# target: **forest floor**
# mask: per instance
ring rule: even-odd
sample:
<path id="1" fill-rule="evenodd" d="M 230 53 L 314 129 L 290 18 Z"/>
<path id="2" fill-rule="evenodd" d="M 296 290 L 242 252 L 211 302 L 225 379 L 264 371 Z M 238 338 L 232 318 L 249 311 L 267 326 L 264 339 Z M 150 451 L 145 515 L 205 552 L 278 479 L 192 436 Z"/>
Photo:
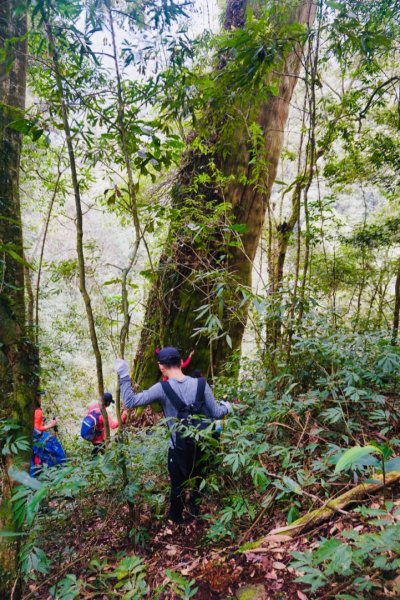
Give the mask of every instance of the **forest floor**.
<path id="1" fill-rule="evenodd" d="M 110 596 L 110 582 L 106 577 L 112 573 L 123 556 L 135 555 L 141 557 L 146 565 L 146 580 L 152 597 L 167 600 L 174 600 L 180 598 L 171 588 L 161 593 L 154 592 L 164 584 L 167 569 L 192 581 L 197 590 L 192 597 L 201 600 L 227 600 L 231 598 L 261 600 L 308 600 L 309 596 L 303 585 L 295 581 L 298 573 L 288 565 L 293 559 L 291 552 L 315 549 L 321 537 L 343 539 L 340 532 L 350 529 L 365 533 L 374 529 L 363 520 L 358 513 L 348 510 L 337 513 L 320 525 L 296 537 L 281 535 L 271 535 L 257 548 L 245 551 L 236 546 L 222 545 L 218 546 L 205 538 L 208 523 L 201 519 L 184 526 L 172 525 L 169 521 L 151 518 L 150 514 L 145 512 L 140 515 L 140 523 L 147 531 L 146 542 L 141 546 L 134 546 L 127 534 L 128 509 L 124 509 L 117 514 L 110 507 L 110 497 L 99 496 L 97 503 L 100 513 L 108 508 L 106 516 L 93 515 L 88 519 L 78 508 L 68 523 L 68 528 L 50 533 L 47 551 L 53 562 L 50 573 L 27 587 L 23 600 L 52 599 L 50 588 L 68 573 L 74 573 L 82 582 L 79 598 L 105 600 L 120 596 L 115 589 Z M 259 525 L 257 530 L 252 532 L 252 538 L 263 537 L 282 520 L 276 515 Z M 341 589 L 336 585 L 322 591 L 317 597 L 321 600 L 335 597 L 336 593 L 346 591 L 345 582 Z M 395 588 L 396 582 L 388 582 L 384 595 L 374 597 L 399 597 Z M 398 508 L 400 504 L 400 487 L 397 483 L 390 491 L 390 496 Z M 380 505 L 379 496 L 373 495 L 363 501 L 372 508 Z M 210 514 L 216 508 L 210 505 L 203 508 Z"/>
<path id="2" fill-rule="evenodd" d="M 221 540 L 209 537 L 210 525 L 220 509 L 216 499 L 205 498 L 202 505 L 202 517 L 188 525 L 174 525 L 143 503 L 133 507 L 134 530 L 130 525 L 128 506 L 116 501 L 113 490 L 69 501 L 53 499 L 47 507 L 44 520 L 46 524 L 40 544 L 51 561 L 49 572 L 26 586 L 24 600 L 51 600 L 55 595 L 51 588 L 70 573 L 80 582 L 79 595 L 57 595 L 56 598 L 75 598 L 103 600 L 122 597 L 125 592 L 116 587 L 118 566 L 125 557 L 138 556 L 144 574 L 149 598 L 164 600 L 176 600 L 180 598 L 195 598 L 199 600 L 302 600 L 335 598 L 338 593 L 346 595 L 352 578 L 337 576 L 317 593 L 310 594 L 304 584 L 295 580 L 300 573 L 290 566 L 293 561 L 293 552 L 314 551 L 324 537 L 346 542 L 345 532 L 350 530 L 363 534 L 385 529 L 378 522 L 373 524 L 354 508 L 359 505 L 378 510 L 387 500 L 392 504 L 391 513 L 387 516 L 393 523 L 400 522 L 400 484 L 398 480 L 384 490 L 380 490 L 334 513 L 322 523 L 309 527 L 298 535 L 270 534 L 272 530 L 286 525 L 287 507 L 277 502 L 267 510 L 261 508 L 257 519 L 236 533 L 235 545 L 226 537 Z M 302 515 L 326 503 L 326 490 L 316 481 L 315 485 L 308 488 L 308 496 L 302 496 Z M 364 598 L 400 598 L 400 569 L 399 576 L 386 582 Z M 348 477 L 335 484 L 335 497 L 355 486 Z M 366 421 L 359 443 L 363 444 L 369 435 L 374 439 L 379 437 Z M 278 476 L 281 470 L 279 461 L 271 457 L 267 468 Z M 311 423 L 306 437 L 311 441 L 318 441 Z M 142 416 L 146 426 L 153 425 L 157 417 Z M 299 446 L 304 434 L 304 428 L 293 440 L 295 446 Z M 387 402 L 397 406 L 400 398 L 387 396 Z M 259 539 L 258 547 L 244 544 Z M 175 585 L 171 572 L 182 579 Z M 167 476 L 161 484 L 168 490 Z M 187 596 L 181 590 L 187 584 Z M 144 595 L 132 595 L 128 598 L 140 598 Z"/>

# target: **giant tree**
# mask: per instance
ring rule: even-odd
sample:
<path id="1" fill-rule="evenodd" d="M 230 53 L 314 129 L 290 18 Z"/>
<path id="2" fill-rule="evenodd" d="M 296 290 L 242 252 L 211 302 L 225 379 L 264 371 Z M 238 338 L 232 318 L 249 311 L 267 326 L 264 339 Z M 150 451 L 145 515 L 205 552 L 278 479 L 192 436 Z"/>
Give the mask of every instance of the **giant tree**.
<path id="1" fill-rule="evenodd" d="M 0 3 L 0 40 L 3 48 L 0 69 L 0 246 L 1 252 L 0 275 L 0 377 L 1 400 L 0 417 L 14 423 L 17 434 L 31 439 L 33 424 L 33 402 L 37 384 L 37 354 L 31 343 L 26 323 L 23 246 L 19 190 L 19 174 L 22 137 L 14 125 L 23 119 L 25 104 L 26 76 L 26 33 L 27 27 L 26 14 L 19 11 L 20 3 L 16 0 L 6 0 Z M 18 543 L 14 543 L 12 537 L 1 537 L 0 550 L 0 596 L 17 598 L 21 593 L 17 573 Z M 9 470 L 12 462 L 22 467 L 27 465 L 29 454 L 26 443 L 23 451 L 17 452 L 19 445 L 14 446 L 15 452 L 2 454 L 2 500 L 0 516 L 0 528 L 10 531 L 15 531 L 10 503 L 13 483 Z"/>
<path id="2" fill-rule="evenodd" d="M 276 175 L 290 103 L 302 63 L 302 48 L 315 15 L 316 3 L 307 0 L 286 3 L 272 2 L 250 7 L 246 1 L 229 0 L 226 8 L 224 30 L 217 44 L 213 70 L 196 83 L 203 103 L 195 115 L 195 130 L 188 135 L 188 144 L 172 194 L 171 225 L 167 241 L 148 300 L 144 325 L 136 361 L 136 378 L 146 385 L 152 383 L 157 375 L 153 348 L 159 344 L 171 344 L 187 348 L 193 344 L 191 337 L 195 334 L 197 355 L 195 364 L 206 372 L 217 373 L 239 351 L 247 317 L 246 295 L 251 286 L 252 267 L 264 221 L 267 204 Z"/>

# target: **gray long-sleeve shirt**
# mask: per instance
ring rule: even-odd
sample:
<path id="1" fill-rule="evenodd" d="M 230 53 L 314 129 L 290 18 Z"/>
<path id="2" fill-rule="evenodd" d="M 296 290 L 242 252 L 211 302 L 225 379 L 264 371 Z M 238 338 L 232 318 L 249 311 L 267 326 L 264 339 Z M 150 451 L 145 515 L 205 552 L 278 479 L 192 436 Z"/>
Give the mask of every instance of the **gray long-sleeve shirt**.
<path id="1" fill-rule="evenodd" d="M 126 408 L 134 408 L 158 402 L 162 405 L 165 417 L 167 418 L 169 427 L 173 425 L 173 419 L 177 417 L 177 410 L 166 395 L 163 390 L 161 383 L 157 383 L 147 390 L 140 393 L 135 394 L 131 387 L 131 380 L 129 376 L 125 376 L 120 379 L 120 387 L 123 403 Z M 174 378 L 168 380 L 173 389 L 184 403 L 188 406 L 192 405 L 195 401 L 197 391 L 198 379 L 185 376 L 181 381 Z M 205 404 L 204 408 L 206 417 L 220 419 L 228 413 L 228 408 L 225 406 L 216 402 L 210 387 L 206 382 L 204 396 Z"/>

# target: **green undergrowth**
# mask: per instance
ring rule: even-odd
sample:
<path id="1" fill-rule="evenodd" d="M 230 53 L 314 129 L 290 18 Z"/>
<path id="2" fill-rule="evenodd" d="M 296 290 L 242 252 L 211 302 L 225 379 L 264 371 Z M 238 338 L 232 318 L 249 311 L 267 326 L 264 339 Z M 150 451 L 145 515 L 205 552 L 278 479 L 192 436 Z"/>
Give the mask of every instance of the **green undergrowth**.
<path id="1" fill-rule="evenodd" d="M 337 495 L 342 486 L 368 478 L 379 467 L 369 454 L 337 473 L 335 466 L 348 448 L 377 440 L 389 447 L 392 458 L 399 454 L 400 441 L 397 437 L 400 353 L 382 334 L 340 334 L 326 330 L 312 337 L 296 340 L 291 364 L 282 369 L 279 377 L 272 377 L 262 365 L 245 368 L 239 386 L 221 381 L 214 386 L 217 398 L 226 394 L 234 406 L 233 414 L 225 419 L 221 437 L 217 439 L 212 427 L 196 434 L 203 449 L 207 465 L 206 477 L 201 483 L 202 500 L 203 548 L 216 550 L 231 546 L 249 550 L 257 540 L 276 526 L 288 524 Z M 27 585 L 51 576 L 50 596 L 54 598 L 75 598 L 95 585 L 88 580 L 93 576 L 104 593 L 113 588 L 116 597 L 139 598 L 149 594 L 146 571 L 146 548 L 157 524 L 163 526 L 169 488 L 166 459 L 169 440 L 164 422 L 146 430 L 128 429 L 122 437 L 113 441 L 105 455 L 92 460 L 89 445 L 79 438 L 61 437 L 70 459 L 64 469 L 49 469 L 34 481 L 20 470 L 13 473 L 20 485 L 16 489 L 13 503 L 16 522 L 24 531 L 21 553 L 21 568 Z M 325 585 L 338 585 L 338 560 L 342 550 L 347 558 L 343 575 L 350 588 L 354 577 L 354 589 L 369 592 L 377 585 L 359 581 L 361 569 L 373 574 L 378 570 L 392 572 L 398 565 L 382 548 L 395 552 L 398 547 L 397 507 L 387 505 L 391 520 L 383 530 L 357 535 L 347 534 L 346 540 L 323 539 L 315 550 L 295 554 L 296 569 L 303 573 L 301 581 L 309 586 L 312 595 Z M 113 546 L 114 563 L 104 564 L 98 557 L 93 543 L 99 530 L 109 531 L 110 524 L 120 532 L 105 543 Z M 176 573 L 165 573 L 165 586 L 182 598 L 191 598 L 197 583 Z M 56 576 L 59 565 L 72 561 L 79 551 L 84 551 L 79 562 L 87 565 L 88 582 L 72 570 Z M 8 441 L 3 446 L 3 453 L 12 452 L 12 431 L 8 430 Z M 153 597 L 161 597 L 165 590 L 152 590 Z"/>
<path id="2" fill-rule="evenodd" d="M 363 525 L 343 530 L 340 537 L 322 538 L 315 549 L 302 552 L 293 552 L 294 561 L 289 565 L 299 572 L 297 581 L 306 584 L 309 591 L 315 598 L 325 590 L 332 589 L 337 591 L 336 597 L 345 600 L 357 600 L 361 598 L 374 598 L 387 596 L 398 597 L 400 587 L 396 578 L 400 564 L 400 525 L 398 521 L 400 517 L 399 503 L 386 501 L 382 506 L 371 508 L 362 505 L 354 510 L 360 515 Z"/>

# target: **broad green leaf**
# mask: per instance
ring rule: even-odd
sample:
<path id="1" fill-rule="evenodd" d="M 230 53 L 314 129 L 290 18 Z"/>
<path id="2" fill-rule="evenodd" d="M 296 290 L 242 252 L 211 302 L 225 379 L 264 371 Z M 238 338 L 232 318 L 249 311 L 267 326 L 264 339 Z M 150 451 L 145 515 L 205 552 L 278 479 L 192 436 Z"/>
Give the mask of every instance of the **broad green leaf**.
<path id="1" fill-rule="evenodd" d="M 302 492 L 300 485 L 290 477 L 284 476 L 282 480 L 288 488 L 292 491 L 297 494 L 301 494 Z"/>
<path id="2" fill-rule="evenodd" d="M 287 516 L 287 524 L 290 525 L 298 518 L 299 514 L 299 510 L 297 506 L 292 505 L 289 510 Z"/>
<path id="3" fill-rule="evenodd" d="M 27 505 L 27 524 L 30 525 L 33 523 L 36 513 L 42 500 L 48 495 L 49 491 L 48 487 L 43 487 L 34 493 L 32 498 Z"/>
<path id="4" fill-rule="evenodd" d="M 400 471 L 400 457 L 396 457 L 392 459 L 385 463 L 385 471 L 388 472 L 396 471 Z"/>
<path id="5" fill-rule="evenodd" d="M 317 564 L 318 564 L 331 558 L 337 550 L 338 547 L 342 545 L 340 541 L 335 538 L 325 539 L 323 543 L 319 546 L 315 553 L 317 560 Z"/>
<path id="6" fill-rule="evenodd" d="M 18 469 L 11 467 L 8 472 L 11 478 L 25 486 L 32 489 L 38 490 L 42 488 L 43 484 L 38 480 L 33 478 L 27 473 Z"/>
<path id="7" fill-rule="evenodd" d="M 382 452 L 377 448 L 371 445 L 363 446 L 355 446 L 347 450 L 341 457 L 336 465 L 335 469 L 335 473 L 338 473 L 352 466 L 356 466 L 361 459 L 375 452 Z"/>

